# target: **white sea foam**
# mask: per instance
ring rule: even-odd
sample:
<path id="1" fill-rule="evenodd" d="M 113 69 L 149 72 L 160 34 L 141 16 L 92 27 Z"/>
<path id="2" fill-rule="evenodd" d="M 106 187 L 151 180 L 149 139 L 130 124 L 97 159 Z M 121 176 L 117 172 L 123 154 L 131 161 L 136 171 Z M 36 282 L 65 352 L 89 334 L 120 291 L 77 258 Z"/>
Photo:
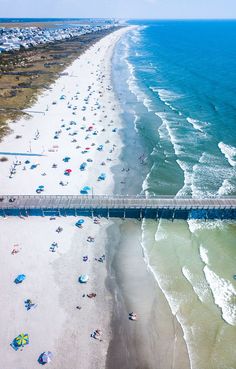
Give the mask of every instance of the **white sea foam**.
<path id="1" fill-rule="evenodd" d="M 161 139 L 166 139 L 165 131 L 165 129 L 168 134 L 170 141 L 174 149 L 176 156 L 178 156 L 182 154 L 182 148 L 180 144 L 177 140 L 176 136 L 174 134 L 173 129 L 171 129 L 170 122 L 167 118 L 168 118 L 168 114 L 163 112 L 155 112 L 155 115 L 162 119 L 163 124 L 160 126 L 158 130 Z"/>
<path id="2" fill-rule="evenodd" d="M 203 152 L 198 162 L 193 167 L 193 186 L 192 184 L 193 197 L 217 197 L 221 196 L 228 195 L 235 191 L 235 186 L 231 180 L 231 179 L 235 178 L 235 168 L 224 163 L 222 156 L 218 155 L 213 155 L 206 152 Z"/>
<path id="3" fill-rule="evenodd" d="M 222 313 L 222 317 L 227 323 L 231 325 L 236 326 L 236 307 L 235 303 L 236 295 L 236 290 L 232 284 L 227 280 L 219 276 L 207 266 L 205 266 L 204 271 L 207 281 L 212 291 L 214 298 L 215 302 L 220 308 Z"/>
<path id="4" fill-rule="evenodd" d="M 200 301 L 204 302 L 209 294 L 209 288 L 206 282 L 203 277 L 198 279 L 197 281 L 194 275 L 187 266 L 183 266 L 182 268 L 182 272 L 184 276 L 191 285 L 195 293 L 200 300 Z"/>
<path id="5" fill-rule="evenodd" d="M 228 161 L 229 163 L 232 167 L 236 166 L 236 148 L 230 145 L 228 145 L 222 142 L 221 141 L 218 145 L 219 148 Z"/>
<path id="6" fill-rule="evenodd" d="M 201 259 L 203 262 L 203 263 L 207 265 L 208 263 L 209 265 L 208 251 L 209 250 L 205 249 L 201 244 L 199 250 Z"/>
<path id="7" fill-rule="evenodd" d="M 146 97 L 145 97 L 143 101 L 143 105 L 146 107 L 149 112 L 152 111 L 153 111 L 152 106 L 152 100 Z"/>
<path id="8" fill-rule="evenodd" d="M 200 121 L 199 120 L 188 117 L 185 119 L 193 126 L 195 130 L 197 130 L 201 132 L 203 132 L 203 128 L 207 126 L 208 124 L 209 126 L 209 123 Z"/>
<path id="9" fill-rule="evenodd" d="M 127 81 L 128 87 L 131 93 L 134 94 L 138 102 L 142 103 L 149 112 L 152 111 L 152 106 L 151 108 L 152 103 L 151 99 L 141 90 L 137 83 L 137 79 L 135 76 L 135 67 L 129 62 L 128 57 L 128 53 L 127 56 L 125 59 L 126 64 L 127 64 L 130 75 Z"/>
<path id="10" fill-rule="evenodd" d="M 194 234 L 195 232 L 203 230 L 210 230 L 217 229 L 222 230 L 225 228 L 225 224 L 227 223 L 220 221 L 222 220 L 208 220 L 206 221 L 194 219 L 190 219 L 188 220 L 187 220 L 190 232 Z"/>
<path id="11" fill-rule="evenodd" d="M 217 195 L 222 196 L 228 195 L 235 191 L 235 187 L 232 185 L 228 179 L 224 179 L 222 184 L 217 193 Z"/>
<path id="12" fill-rule="evenodd" d="M 140 117 L 136 114 L 135 113 L 135 112 L 133 112 L 134 114 L 134 128 L 137 133 L 138 131 L 137 123 L 140 119 Z"/>
<path id="13" fill-rule="evenodd" d="M 176 195 L 176 197 L 181 196 L 183 196 L 189 193 L 189 191 L 192 191 L 192 181 L 193 173 L 192 166 L 181 160 L 177 159 L 176 161 L 179 166 L 182 170 L 184 174 L 184 186 L 180 189 Z"/>
<path id="14" fill-rule="evenodd" d="M 174 101 L 182 97 L 182 95 L 175 93 L 166 89 L 156 87 L 152 87 L 152 85 L 150 88 L 152 91 L 157 93 L 160 99 L 164 102 L 169 102 Z"/>
<path id="15" fill-rule="evenodd" d="M 180 304 L 178 295 L 174 296 L 174 295 L 167 292 L 163 287 L 162 283 L 159 282 L 163 281 L 163 280 L 156 269 L 151 265 L 147 250 L 145 245 L 147 241 L 145 239 L 145 226 L 146 222 L 145 219 L 142 223 L 142 239 L 141 244 L 143 252 L 145 262 L 146 262 L 147 267 L 153 275 L 159 287 L 162 291 L 163 293 L 166 297 L 169 305 L 171 309 L 173 315 L 175 315 L 178 320 L 179 320 L 177 315 L 176 315 L 179 310 L 179 306 Z M 155 240 L 157 239 L 161 240 L 161 237 L 165 237 L 164 233 L 161 230 L 161 222 L 158 223 L 157 231 L 155 235 Z M 161 235 L 159 239 L 157 235 L 157 234 L 159 231 Z M 165 283 L 168 283 L 167 279 Z"/>

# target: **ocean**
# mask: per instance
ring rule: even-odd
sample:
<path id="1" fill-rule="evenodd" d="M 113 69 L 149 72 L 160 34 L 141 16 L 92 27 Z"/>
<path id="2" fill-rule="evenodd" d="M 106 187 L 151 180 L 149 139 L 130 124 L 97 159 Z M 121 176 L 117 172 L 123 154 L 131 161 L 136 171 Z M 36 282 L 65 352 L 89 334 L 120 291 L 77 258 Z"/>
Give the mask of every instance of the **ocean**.
<path id="1" fill-rule="evenodd" d="M 113 59 L 113 84 L 123 111 L 124 130 L 122 134 L 125 145 L 121 155 L 122 163 L 131 169 L 121 184 L 117 184 L 116 192 L 127 194 L 143 193 L 147 195 L 167 195 L 199 197 L 215 197 L 236 195 L 236 55 L 236 21 L 144 21 L 130 21 L 138 27 L 126 34 L 117 45 Z M 233 277 L 236 273 L 236 224 L 232 221 L 205 221 L 193 220 L 183 221 L 177 220 L 173 222 L 161 219 L 157 221 L 144 220 L 141 225 L 142 237 L 141 245 L 147 267 L 152 274 L 157 286 L 162 290 L 172 312 L 182 327 L 192 369 L 236 369 L 236 354 L 234 346 L 236 335 L 236 281 Z"/>

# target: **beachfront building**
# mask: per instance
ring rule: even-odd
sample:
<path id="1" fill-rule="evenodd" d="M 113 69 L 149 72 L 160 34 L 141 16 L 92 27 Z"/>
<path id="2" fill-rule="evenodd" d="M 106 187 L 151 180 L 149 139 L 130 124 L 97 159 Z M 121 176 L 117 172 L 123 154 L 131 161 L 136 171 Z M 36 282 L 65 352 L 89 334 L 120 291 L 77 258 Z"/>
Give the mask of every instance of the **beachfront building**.
<path id="1" fill-rule="evenodd" d="M 118 25 L 112 21 L 110 22 L 105 22 L 97 24 L 91 23 L 92 24 L 70 25 L 53 28 L 30 27 L 26 27 L 22 28 L 16 27 L 9 28 L 3 27 L 0 28 L 0 52 L 6 52 L 16 50 L 23 48 L 27 49 L 27 48 L 36 46 L 41 44 L 45 44 L 72 38 L 77 37 L 81 35 L 108 29 L 112 27 Z"/>

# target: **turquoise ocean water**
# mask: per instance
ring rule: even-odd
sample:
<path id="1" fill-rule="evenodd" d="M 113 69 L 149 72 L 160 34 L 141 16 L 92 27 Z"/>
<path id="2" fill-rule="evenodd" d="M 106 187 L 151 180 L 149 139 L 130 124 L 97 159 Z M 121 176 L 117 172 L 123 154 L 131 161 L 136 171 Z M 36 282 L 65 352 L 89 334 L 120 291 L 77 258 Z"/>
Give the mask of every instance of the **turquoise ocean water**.
<path id="1" fill-rule="evenodd" d="M 135 155 L 146 153 L 144 161 L 134 175 L 142 178 L 140 186 L 136 183 L 130 191 L 151 194 L 200 197 L 236 195 L 236 21 L 133 21 L 138 27 L 121 39 L 115 51 L 113 73 L 114 86 L 123 108 L 124 127 L 134 130 L 138 141 L 138 151 Z M 232 278 L 236 271 L 236 226 L 234 222 L 218 221 L 158 221 L 142 221 L 142 244 L 147 264 L 161 289 L 164 293 L 173 313 L 177 318 L 183 329 L 192 369 L 236 369 L 236 353 L 234 347 L 236 336 L 236 281 Z M 122 158 L 130 156 L 130 152 L 124 150 Z M 129 141 L 129 136 L 126 132 L 125 140 Z"/>

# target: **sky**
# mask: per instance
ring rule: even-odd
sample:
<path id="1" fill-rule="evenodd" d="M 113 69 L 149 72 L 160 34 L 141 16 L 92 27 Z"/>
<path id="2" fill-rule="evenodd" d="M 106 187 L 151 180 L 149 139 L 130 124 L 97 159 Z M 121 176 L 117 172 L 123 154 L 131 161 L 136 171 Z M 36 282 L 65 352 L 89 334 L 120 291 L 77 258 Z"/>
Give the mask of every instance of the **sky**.
<path id="1" fill-rule="evenodd" d="M 12 2 L 8 0 L 0 0 L 0 18 L 5 17 L 34 17 L 38 18 L 47 17 L 59 17 L 64 18 L 71 17 L 76 18 L 90 17 L 138 18 L 170 19 L 217 18 L 236 18 L 236 0 L 13 0 Z"/>

